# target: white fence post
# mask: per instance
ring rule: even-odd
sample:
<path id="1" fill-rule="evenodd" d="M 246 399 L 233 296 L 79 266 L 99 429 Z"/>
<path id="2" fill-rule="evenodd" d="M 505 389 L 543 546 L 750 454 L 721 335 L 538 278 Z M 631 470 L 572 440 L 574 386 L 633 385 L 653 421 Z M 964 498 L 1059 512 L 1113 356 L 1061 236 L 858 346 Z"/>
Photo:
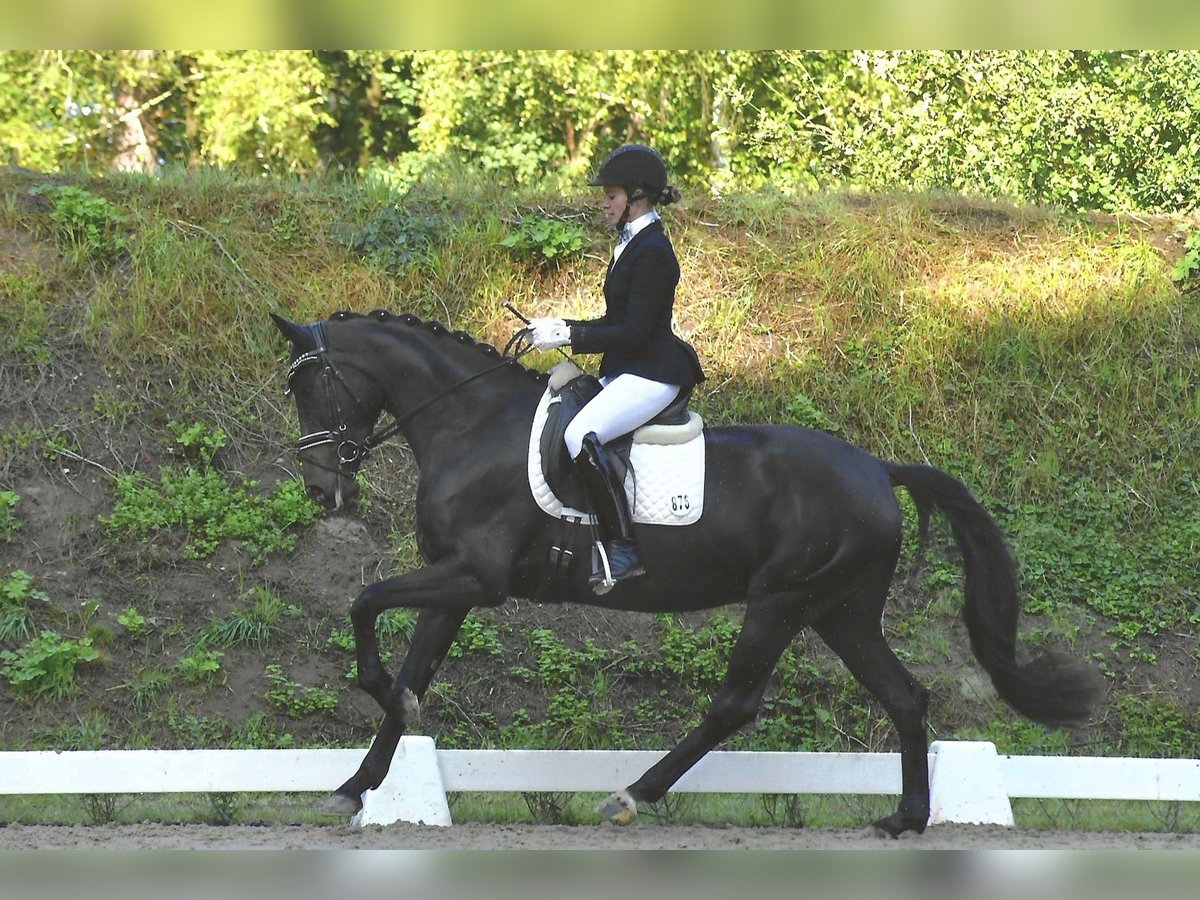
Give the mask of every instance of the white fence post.
<path id="1" fill-rule="evenodd" d="M 389 825 L 399 821 L 429 825 L 450 826 L 452 822 L 434 740 L 430 737 L 405 735 L 401 740 L 394 755 L 391 770 L 378 789 L 364 792 L 362 810 L 352 818 L 351 824 L 359 826 L 374 825 Z"/>
<path id="2" fill-rule="evenodd" d="M 948 823 L 1014 825 L 1012 810 L 997 751 L 994 743 L 979 741 L 936 741 L 931 744 L 931 802 L 930 825 Z"/>

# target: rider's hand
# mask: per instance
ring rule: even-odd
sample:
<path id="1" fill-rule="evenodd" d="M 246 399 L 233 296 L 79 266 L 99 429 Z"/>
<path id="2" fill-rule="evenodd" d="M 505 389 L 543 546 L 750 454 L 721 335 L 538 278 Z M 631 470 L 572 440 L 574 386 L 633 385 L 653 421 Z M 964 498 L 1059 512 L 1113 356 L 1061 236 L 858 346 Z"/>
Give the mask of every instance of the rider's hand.
<path id="1" fill-rule="evenodd" d="M 571 332 L 570 327 L 562 318 L 535 318 L 529 321 L 530 338 L 535 348 L 543 351 L 564 346 L 571 343 Z"/>

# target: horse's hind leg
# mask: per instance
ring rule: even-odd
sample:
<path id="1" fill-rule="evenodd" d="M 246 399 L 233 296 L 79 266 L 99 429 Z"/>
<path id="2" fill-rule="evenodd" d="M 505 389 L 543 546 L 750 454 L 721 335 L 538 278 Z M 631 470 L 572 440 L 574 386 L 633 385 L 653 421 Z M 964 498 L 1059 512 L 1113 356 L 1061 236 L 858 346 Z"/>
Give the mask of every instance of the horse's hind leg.
<path id="1" fill-rule="evenodd" d="M 875 827 L 893 838 L 910 829 L 919 833 L 925 831 L 930 811 L 926 724 L 927 694 L 897 658 L 883 637 L 878 616 L 856 604 L 853 608 L 841 605 L 828 612 L 813 627 L 866 689 L 870 691 L 886 709 L 897 730 L 901 746 L 902 796 L 897 812 L 874 823 Z"/>
<path id="2" fill-rule="evenodd" d="M 718 743 L 755 719 L 765 690 L 778 659 L 799 630 L 800 625 L 790 623 L 785 614 L 794 606 L 794 598 L 775 596 L 752 602 L 748 605 L 740 634 L 731 651 L 726 674 L 703 719 L 680 743 L 633 784 L 603 801 L 597 809 L 598 813 L 620 823 L 630 822 L 635 816 L 637 802 L 655 802 L 663 797 L 675 782 Z"/>
<path id="3" fill-rule="evenodd" d="M 328 798 L 321 809 L 325 814 L 350 816 L 362 809 L 362 795 L 365 791 L 379 787 L 388 773 L 393 756 L 401 738 L 419 714 L 419 705 L 437 669 L 457 635 L 466 616 L 466 610 L 439 610 L 423 610 L 418 616 L 409 650 L 395 683 L 395 693 L 413 698 L 413 702 L 402 706 L 401 712 L 387 712 L 367 753 L 355 774 Z"/>

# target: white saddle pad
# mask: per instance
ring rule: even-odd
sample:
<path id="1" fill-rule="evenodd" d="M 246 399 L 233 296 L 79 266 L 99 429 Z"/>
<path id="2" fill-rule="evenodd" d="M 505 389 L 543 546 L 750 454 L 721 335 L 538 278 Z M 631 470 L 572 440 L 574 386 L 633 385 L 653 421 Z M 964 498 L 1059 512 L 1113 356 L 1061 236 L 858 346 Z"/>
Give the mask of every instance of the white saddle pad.
<path id="1" fill-rule="evenodd" d="M 646 426 L 635 431 L 630 457 L 630 470 L 625 483 L 634 522 L 661 525 L 689 525 L 699 520 L 704 510 L 705 444 L 702 418 L 690 411 L 688 424 L 676 426 Z M 541 438 L 550 407 L 559 400 L 548 388 L 540 402 L 531 427 L 528 461 L 528 474 L 531 491 L 540 508 L 551 516 L 577 518 L 587 522 L 594 521 L 589 514 L 564 505 L 545 480 L 542 467 Z"/>

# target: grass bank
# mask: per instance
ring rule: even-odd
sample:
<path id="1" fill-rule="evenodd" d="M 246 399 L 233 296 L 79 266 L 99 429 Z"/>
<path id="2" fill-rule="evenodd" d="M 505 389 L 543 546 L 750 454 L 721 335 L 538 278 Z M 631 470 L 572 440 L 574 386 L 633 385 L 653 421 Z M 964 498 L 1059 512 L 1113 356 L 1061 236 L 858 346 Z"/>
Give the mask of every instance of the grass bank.
<path id="1" fill-rule="evenodd" d="M 0 409 L 0 647 L 8 656 L 0 687 L 6 747 L 348 744 L 370 739 L 375 713 L 353 689 L 345 605 L 353 586 L 313 587 L 330 574 L 304 570 L 312 551 L 338 538 L 294 490 L 284 451 L 296 434 L 292 410 L 280 393 L 283 349 L 266 313 L 313 321 L 337 309 L 413 311 L 502 346 L 514 329 L 505 299 L 532 315 L 597 313 L 608 240 L 588 197 L 517 195 L 462 177 L 431 180 L 401 195 L 382 182 L 265 181 L 204 172 L 99 179 L 8 171 L 0 176 L 0 367 L 9 395 Z M 980 681 L 959 626 L 959 566 L 942 554 L 920 578 L 899 578 L 885 625 L 902 655 L 934 692 L 931 726 L 939 737 L 987 737 L 1009 752 L 1200 756 L 1197 545 L 1200 541 L 1197 363 L 1200 317 L 1190 268 L 1171 278 L 1195 222 L 1070 216 L 953 196 L 834 194 L 797 198 L 763 195 L 690 199 L 664 213 L 683 265 L 676 324 L 698 348 L 709 376 L 694 401 L 709 423 L 792 422 L 831 431 L 890 459 L 929 462 L 965 480 L 1003 525 L 1022 567 L 1027 642 L 1062 645 L 1099 663 L 1110 680 L 1110 701 L 1092 727 L 1070 733 L 1031 726 L 1011 716 Z M 738 610 L 696 618 L 590 622 L 486 613 L 474 618 L 426 703 L 441 746 L 668 746 L 701 711 L 695 700 L 715 688 Z M 782 662 L 758 724 L 731 746 L 764 749 L 884 749 L 894 738 L 880 710 L 810 638 L 802 638 Z M 402 447 L 389 447 L 365 471 L 364 533 L 383 550 L 352 574 L 359 581 L 417 564 L 408 507 L 416 477 Z M 412 619 L 389 623 L 391 650 L 402 652 Z"/>

